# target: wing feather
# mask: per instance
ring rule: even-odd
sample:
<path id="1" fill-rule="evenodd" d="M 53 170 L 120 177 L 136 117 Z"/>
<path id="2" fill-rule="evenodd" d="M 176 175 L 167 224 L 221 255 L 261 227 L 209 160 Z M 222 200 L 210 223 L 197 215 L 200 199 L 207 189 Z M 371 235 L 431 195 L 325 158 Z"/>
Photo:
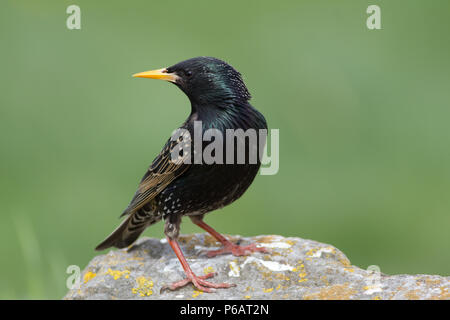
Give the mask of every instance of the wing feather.
<path id="1" fill-rule="evenodd" d="M 122 215 L 132 214 L 154 198 L 174 180 L 184 173 L 191 166 L 185 160 L 191 154 L 188 152 L 183 152 L 182 156 L 172 160 L 172 151 L 181 140 L 169 140 L 160 153 L 154 160 L 142 179 L 134 196 L 129 205 Z M 190 136 L 183 135 L 183 143 L 190 144 Z"/>

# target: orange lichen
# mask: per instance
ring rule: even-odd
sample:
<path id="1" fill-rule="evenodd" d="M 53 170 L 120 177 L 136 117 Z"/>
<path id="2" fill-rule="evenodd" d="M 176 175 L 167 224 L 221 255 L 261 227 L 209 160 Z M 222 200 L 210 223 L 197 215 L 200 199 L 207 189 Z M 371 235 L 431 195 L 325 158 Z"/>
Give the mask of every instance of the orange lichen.
<path id="1" fill-rule="evenodd" d="M 356 290 L 349 288 L 349 283 L 344 284 L 336 285 L 329 287 L 327 287 L 315 293 L 310 294 L 303 296 L 303 299 L 308 300 L 350 300 L 352 295 L 356 294 Z"/>
<path id="2" fill-rule="evenodd" d="M 209 247 L 213 247 L 218 245 L 216 244 L 219 244 L 217 240 L 213 237 L 209 235 L 205 235 L 204 238 L 204 246 Z"/>
<path id="3" fill-rule="evenodd" d="M 142 297 L 149 296 L 153 294 L 153 288 L 154 284 L 150 277 L 146 277 L 142 276 L 137 278 L 136 279 L 137 286 L 136 288 L 132 288 L 132 293 L 134 294 L 138 294 Z"/>
<path id="4" fill-rule="evenodd" d="M 412 290 L 408 291 L 404 294 L 405 298 L 409 300 L 418 300 L 420 299 L 419 294 L 418 296 L 419 291 L 417 288 L 416 290 Z"/>
<path id="5" fill-rule="evenodd" d="M 276 279 L 287 281 L 288 281 L 291 279 L 284 274 L 282 273 L 277 273 L 274 275 Z"/>
<path id="6" fill-rule="evenodd" d="M 192 296 L 194 298 L 198 297 L 199 295 L 203 294 L 203 291 L 195 290 L 194 289 Z"/>
<path id="7" fill-rule="evenodd" d="M 92 279 L 96 277 L 97 274 L 90 271 L 89 271 L 84 275 L 83 280 L 84 278 L 84 283 L 86 283 Z"/>
<path id="8" fill-rule="evenodd" d="M 180 235 L 178 239 L 179 242 L 183 244 L 189 243 L 193 241 L 192 240 L 196 238 L 196 235 L 194 234 L 190 235 Z"/>
<path id="9" fill-rule="evenodd" d="M 210 273 L 214 273 L 215 271 L 213 267 L 209 266 L 210 267 L 205 267 L 203 271 L 205 275 Z"/>
<path id="10" fill-rule="evenodd" d="M 291 240 L 286 240 L 285 242 L 290 245 L 293 246 L 291 245 L 295 245 L 296 242 Z"/>
<path id="11" fill-rule="evenodd" d="M 346 267 L 351 267 L 351 263 L 350 260 L 349 260 L 344 256 L 339 256 L 338 259 L 341 264 Z"/>
<path id="12" fill-rule="evenodd" d="M 431 297 L 431 299 L 436 300 L 450 300 L 450 294 L 447 287 L 441 287 L 440 289 L 441 291 L 439 295 Z"/>
<path id="13" fill-rule="evenodd" d="M 109 268 L 106 273 L 106 274 L 110 275 L 115 279 L 113 280 L 117 280 L 120 279 L 123 275 L 124 277 L 124 278 L 128 279 L 130 274 L 130 271 L 128 270 L 121 271 L 117 270 L 112 270 L 113 269 Z"/>

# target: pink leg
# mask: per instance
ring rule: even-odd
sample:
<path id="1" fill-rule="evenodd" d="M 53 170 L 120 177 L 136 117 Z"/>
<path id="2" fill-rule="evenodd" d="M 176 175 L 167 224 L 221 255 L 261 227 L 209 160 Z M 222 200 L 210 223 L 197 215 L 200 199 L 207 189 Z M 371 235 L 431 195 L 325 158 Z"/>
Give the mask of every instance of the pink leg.
<path id="1" fill-rule="evenodd" d="M 239 256 L 248 255 L 254 252 L 258 252 L 269 253 L 270 251 L 263 247 L 256 247 L 255 243 L 246 246 L 242 246 L 238 245 L 232 243 L 219 233 L 211 227 L 201 220 L 193 219 L 192 220 L 195 224 L 209 233 L 224 246 L 222 249 L 210 251 L 206 254 L 211 257 L 222 254 L 231 253 L 235 256 Z"/>
<path id="2" fill-rule="evenodd" d="M 175 290 L 184 286 L 191 282 L 198 290 L 208 292 L 212 292 L 214 291 L 208 288 L 228 288 L 236 285 L 232 284 L 223 283 L 215 284 L 204 280 L 213 277 L 216 273 L 210 273 L 203 276 L 196 276 L 191 269 L 182 252 L 177 242 L 167 237 L 168 242 L 174 251 L 182 266 L 186 274 L 187 278 L 183 280 L 172 283 L 171 285 L 162 287 L 161 290 L 162 291 L 166 289 Z"/>

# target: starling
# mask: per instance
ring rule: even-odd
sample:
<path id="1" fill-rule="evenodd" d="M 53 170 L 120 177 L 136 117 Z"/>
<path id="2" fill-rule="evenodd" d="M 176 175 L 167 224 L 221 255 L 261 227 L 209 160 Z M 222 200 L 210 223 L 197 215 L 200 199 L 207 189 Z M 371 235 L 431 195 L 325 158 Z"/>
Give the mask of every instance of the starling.
<path id="1" fill-rule="evenodd" d="M 209 288 L 229 288 L 231 284 L 223 283 L 217 284 L 206 281 L 213 273 L 202 276 L 194 275 L 177 242 L 182 217 L 187 216 L 197 225 L 209 233 L 224 246 L 221 249 L 207 252 L 208 257 L 226 253 L 230 253 L 236 256 L 246 255 L 256 251 L 267 252 L 264 248 L 258 247 L 254 244 L 242 246 L 232 243 L 203 221 L 204 214 L 228 205 L 240 197 L 252 183 L 259 169 L 261 149 L 264 148 L 265 140 L 258 136 L 256 143 L 247 137 L 241 138 L 225 134 L 229 129 L 246 132 L 250 129 L 256 131 L 267 130 L 265 117 L 249 103 L 251 96 L 243 81 L 240 73 L 224 61 L 210 57 L 198 57 L 183 61 L 170 67 L 134 74 L 134 77 L 148 78 L 165 80 L 173 83 L 187 95 L 191 103 L 191 112 L 188 118 L 180 127 L 186 133 L 175 139 L 169 139 L 158 156 L 154 160 L 142 179 L 132 200 L 121 216 L 127 217 L 110 236 L 97 246 L 96 250 L 103 250 L 110 247 L 123 248 L 132 244 L 147 227 L 164 219 L 164 232 L 168 242 L 174 251 L 186 274 L 186 279 L 174 283 L 164 288 L 173 290 L 191 283 L 198 289 L 207 292 L 214 291 Z M 208 129 L 214 129 L 223 135 L 223 147 L 214 151 L 215 161 L 211 163 L 194 161 L 200 144 L 200 153 L 218 138 L 198 142 L 194 139 L 196 123 L 201 123 L 200 129 L 203 135 Z M 174 150 L 178 143 L 191 148 L 173 158 Z M 240 146 L 244 147 L 244 161 L 238 159 Z M 255 162 L 250 161 L 252 149 L 258 156 Z M 226 147 L 235 141 L 232 149 Z M 223 151 L 222 158 L 218 155 Z"/>

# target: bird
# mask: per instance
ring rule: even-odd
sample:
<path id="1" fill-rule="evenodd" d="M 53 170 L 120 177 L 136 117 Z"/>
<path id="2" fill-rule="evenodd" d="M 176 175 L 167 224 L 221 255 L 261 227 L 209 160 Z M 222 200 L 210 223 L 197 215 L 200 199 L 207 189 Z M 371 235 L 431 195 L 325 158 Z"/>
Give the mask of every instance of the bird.
<path id="1" fill-rule="evenodd" d="M 252 244 L 244 246 L 233 243 L 203 221 L 205 214 L 228 205 L 241 197 L 252 183 L 261 165 L 260 154 L 265 145 L 265 139 L 257 135 L 257 142 L 247 137 L 228 136 L 226 132 L 242 132 L 267 130 L 266 118 L 248 101 L 252 98 L 240 73 L 229 64 L 217 58 L 201 56 L 185 60 L 169 67 L 134 74 L 133 77 L 164 80 L 174 84 L 183 91 L 190 101 L 191 111 L 188 117 L 178 129 L 181 133 L 177 139 L 171 137 L 146 171 L 129 205 L 122 213 L 123 221 L 95 250 L 103 250 L 111 247 L 122 248 L 131 246 L 146 228 L 162 220 L 164 221 L 164 234 L 184 270 L 186 278 L 163 287 L 162 289 L 176 290 L 190 283 L 200 291 L 211 292 L 218 288 L 228 288 L 235 285 L 227 283 L 215 283 L 208 281 L 215 273 L 198 276 L 191 269 L 177 241 L 180 230 L 180 224 L 183 217 L 189 217 L 192 222 L 213 236 L 224 247 L 207 253 L 208 257 L 230 253 L 236 256 L 248 255 L 254 252 L 270 252 L 265 248 Z M 198 141 L 194 138 L 196 126 L 202 135 L 210 129 L 223 135 L 225 143 L 213 152 L 217 159 L 211 163 L 194 159 L 198 153 L 204 152 L 216 139 Z M 244 148 L 244 161 L 238 161 L 240 147 Z M 256 161 L 250 161 L 252 151 L 257 153 Z M 174 151 L 181 146 L 186 149 Z"/>

